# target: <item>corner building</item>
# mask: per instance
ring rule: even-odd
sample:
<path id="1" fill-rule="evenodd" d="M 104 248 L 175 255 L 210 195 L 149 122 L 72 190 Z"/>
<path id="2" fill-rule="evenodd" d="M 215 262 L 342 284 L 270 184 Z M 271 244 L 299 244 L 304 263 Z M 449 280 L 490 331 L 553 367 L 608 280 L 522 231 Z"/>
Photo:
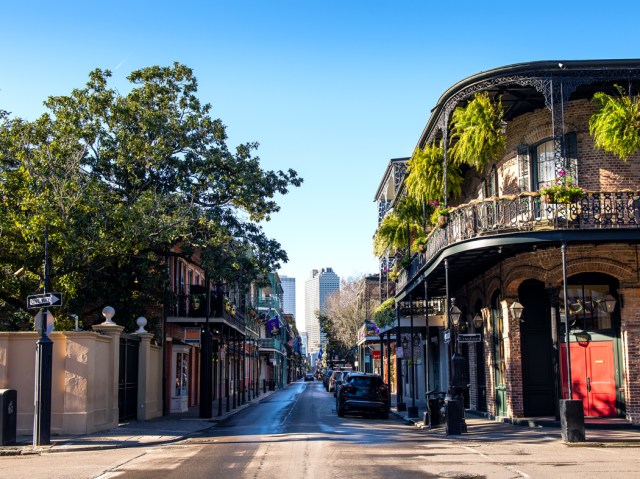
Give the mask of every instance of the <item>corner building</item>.
<path id="1" fill-rule="evenodd" d="M 466 406 L 499 418 L 558 416 L 559 399 L 568 398 L 570 385 L 573 399 L 582 399 L 586 417 L 619 417 L 640 425 L 640 156 L 637 152 L 625 161 L 596 148 L 589 132 L 589 120 L 597 106 L 592 99 L 597 91 L 617 96 L 616 84 L 636 96 L 640 91 L 640 60 L 599 60 L 595 61 L 550 61 L 515 64 L 476 74 L 450 87 L 439 99 L 416 146 L 420 147 L 442 141 L 447 163 L 453 110 L 466 105 L 478 92 L 503 103 L 506 149 L 482 172 L 463 167 L 463 196 L 449 201 L 449 223 L 430 232 L 424 252 L 413 254 L 411 265 L 401 273 L 396 286 L 396 303 L 445 298 L 450 308 L 452 297 L 462 313 L 461 322 L 469 332 L 481 332 L 481 342 L 457 345 L 468 366 L 470 387 L 465 395 Z M 569 172 L 586 194 L 566 204 L 553 203 L 539 192 L 563 171 Z M 448 348 L 443 329 L 429 328 L 433 348 Z M 449 377 L 430 377 L 430 383 L 451 384 Z M 523 305 L 522 316 L 518 320 L 511 307 L 516 303 Z M 448 376 L 446 368 L 433 368 Z"/>

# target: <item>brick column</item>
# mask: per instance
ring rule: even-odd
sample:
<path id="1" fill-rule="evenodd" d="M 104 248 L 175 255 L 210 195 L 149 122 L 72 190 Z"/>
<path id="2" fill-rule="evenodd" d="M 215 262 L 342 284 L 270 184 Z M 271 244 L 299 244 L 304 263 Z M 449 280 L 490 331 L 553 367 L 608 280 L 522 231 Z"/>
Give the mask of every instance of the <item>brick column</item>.
<path id="1" fill-rule="evenodd" d="M 520 336 L 520 323 L 518 319 L 513 318 L 509 308 L 516 298 L 507 298 L 500 301 L 503 325 L 503 331 L 505 370 L 505 378 L 507 409 L 507 415 L 512 418 L 516 417 L 520 417 L 524 416 L 523 403 L 522 364 Z"/>
<path id="2" fill-rule="evenodd" d="M 621 334 L 624 368 L 623 382 L 622 386 L 624 393 L 626 405 L 626 417 L 634 424 L 640 424 L 640 287 L 636 284 L 621 285 L 618 291 L 620 296 L 618 305 L 620 309 L 621 319 Z"/>

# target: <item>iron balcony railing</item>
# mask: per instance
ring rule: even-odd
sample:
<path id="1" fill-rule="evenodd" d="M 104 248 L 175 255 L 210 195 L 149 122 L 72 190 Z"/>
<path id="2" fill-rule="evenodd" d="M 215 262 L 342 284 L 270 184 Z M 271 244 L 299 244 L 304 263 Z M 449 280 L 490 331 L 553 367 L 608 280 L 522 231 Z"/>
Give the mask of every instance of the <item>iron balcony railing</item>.
<path id="1" fill-rule="evenodd" d="M 285 352 L 284 346 L 281 341 L 276 338 L 259 338 L 259 345 L 260 349 L 269 349 L 276 350 L 281 352 Z"/>
<path id="2" fill-rule="evenodd" d="M 510 232 L 524 232 L 563 229 L 591 230 L 621 228 L 638 228 L 640 224 L 640 191 L 625 190 L 617 192 L 588 192 L 578 201 L 567 204 L 549 203 L 537 193 L 523 193 L 516 195 L 477 200 L 453 209 L 450 214 L 448 223 L 442 228 L 434 229 L 427 238 L 424 252 L 413 255 L 410 268 L 402 271 L 398 279 L 398 289 L 401 289 L 435 257 L 445 248 L 462 241 Z"/>
<path id="3" fill-rule="evenodd" d="M 169 317 L 188 318 L 202 318 L 206 317 L 206 294 L 199 293 L 190 295 L 184 294 L 175 294 L 167 306 L 168 311 L 167 313 Z M 234 325 L 240 329 L 244 329 L 246 325 L 243 313 L 238 310 L 233 314 L 227 312 L 222 300 L 212 295 L 209 311 L 209 315 L 212 321 L 215 318 L 223 318 L 229 324 Z"/>

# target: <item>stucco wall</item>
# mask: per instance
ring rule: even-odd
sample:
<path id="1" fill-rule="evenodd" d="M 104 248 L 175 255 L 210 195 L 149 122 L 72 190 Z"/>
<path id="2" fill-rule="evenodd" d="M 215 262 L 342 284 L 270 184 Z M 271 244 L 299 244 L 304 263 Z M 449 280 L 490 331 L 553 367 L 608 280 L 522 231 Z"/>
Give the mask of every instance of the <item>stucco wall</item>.
<path id="1" fill-rule="evenodd" d="M 50 336 L 53 342 L 51 410 L 51 434 L 84 434 L 108 429 L 118 424 L 118 408 L 112 404 L 113 398 L 117 398 L 117 378 L 113 372 L 118 370 L 119 359 L 118 355 L 119 345 L 115 348 L 112 341 L 119 341 L 119 337 L 85 331 L 81 332 L 54 332 Z M 38 336 L 36 332 L 0 332 L 0 389 L 16 389 L 18 401 L 17 430 L 18 435 L 31 435 L 33 430 L 35 370 L 35 355 Z M 149 351 L 150 360 L 145 374 L 148 378 L 146 395 L 143 399 L 147 410 L 147 419 L 162 415 L 162 347 L 152 345 Z"/>

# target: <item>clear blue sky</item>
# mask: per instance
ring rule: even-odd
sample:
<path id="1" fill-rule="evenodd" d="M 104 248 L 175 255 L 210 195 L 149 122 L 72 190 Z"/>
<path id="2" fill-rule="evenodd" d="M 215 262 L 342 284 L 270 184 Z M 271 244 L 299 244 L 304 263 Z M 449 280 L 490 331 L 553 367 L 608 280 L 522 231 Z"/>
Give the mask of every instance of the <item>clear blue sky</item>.
<path id="1" fill-rule="evenodd" d="M 444 90 L 471 74 L 505 65 L 527 61 L 640 57 L 640 38 L 638 34 L 639 3 L 635 0 L 614 2 L 470 2 L 309 0 L 285 1 L 136 1 L 4 1 L 0 34 L 0 108 L 32 120 L 44 111 L 41 103 L 50 95 L 67 94 L 86 83 L 88 72 L 97 67 L 113 70 L 115 83 L 125 85 L 125 78 L 133 69 L 178 61 L 191 67 L 199 81 L 199 98 L 213 105 L 213 115 L 228 125 L 229 145 L 258 140 L 263 167 L 270 169 L 295 168 L 306 182 L 279 201 L 283 209 L 264 227 L 269 235 L 280 241 L 291 259 L 279 272 L 297 278 L 298 326 L 303 329 L 304 282 L 313 268 L 332 267 L 341 278 L 378 271 L 370 243 L 378 218 L 373 196 L 389 159 L 411 155 L 431 110 Z"/>

